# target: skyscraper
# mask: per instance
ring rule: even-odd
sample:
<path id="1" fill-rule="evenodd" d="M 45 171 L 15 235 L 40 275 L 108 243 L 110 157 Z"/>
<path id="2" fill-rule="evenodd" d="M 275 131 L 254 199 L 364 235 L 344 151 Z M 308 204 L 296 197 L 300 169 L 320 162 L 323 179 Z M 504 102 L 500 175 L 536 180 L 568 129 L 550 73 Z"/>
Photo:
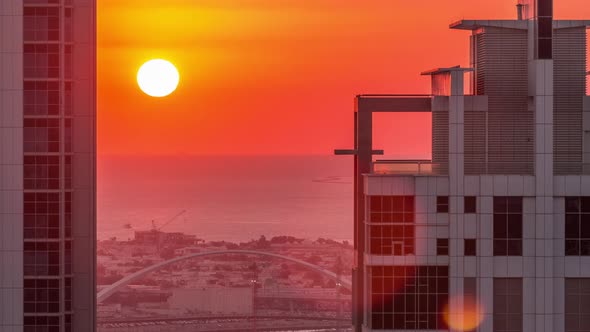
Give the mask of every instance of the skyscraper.
<path id="1" fill-rule="evenodd" d="M 96 145 L 95 140 L 96 101 L 95 84 L 96 42 L 95 0 L 1 0 L 0 5 L 0 330 L 9 332 L 18 331 L 95 331 L 95 245 L 96 241 L 95 168 Z"/>
<path id="2" fill-rule="evenodd" d="M 590 126 L 590 98 L 586 96 L 587 52 L 587 31 L 590 21 L 553 20 L 553 2 L 549 0 L 520 1 L 516 20 L 464 20 L 451 24 L 451 29 L 470 30 L 470 68 L 450 67 L 423 72 L 432 79 L 432 93 L 424 96 L 382 95 L 360 95 L 355 100 L 355 145 L 353 150 L 337 150 L 336 154 L 353 154 L 355 158 L 355 233 L 356 267 L 354 271 L 355 330 L 470 330 L 477 325 L 477 331 L 539 331 L 566 332 L 590 330 Z M 372 144 L 372 115 L 376 112 L 430 112 L 432 116 L 432 160 L 379 160 Z M 472 313 L 473 322 L 466 322 L 466 312 Z"/>

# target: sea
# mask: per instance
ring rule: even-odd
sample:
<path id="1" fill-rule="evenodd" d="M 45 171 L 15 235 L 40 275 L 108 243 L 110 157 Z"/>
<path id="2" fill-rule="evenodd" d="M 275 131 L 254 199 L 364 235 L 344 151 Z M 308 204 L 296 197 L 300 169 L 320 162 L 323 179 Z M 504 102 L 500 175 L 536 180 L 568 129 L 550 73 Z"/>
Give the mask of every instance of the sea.
<path id="1" fill-rule="evenodd" d="M 135 231 L 157 229 L 168 232 L 185 232 L 207 241 L 221 241 L 244 242 L 264 236 L 268 239 L 274 236 L 286 235 L 309 239 L 328 238 L 340 241 L 352 241 L 353 192 L 352 176 L 353 170 L 353 158 L 348 156 L 109 156 L 98 157 L 97 187 L 98 221 L 97 231 L 99 240 L 115 238 L 122 240 L 132 239 Z"/>

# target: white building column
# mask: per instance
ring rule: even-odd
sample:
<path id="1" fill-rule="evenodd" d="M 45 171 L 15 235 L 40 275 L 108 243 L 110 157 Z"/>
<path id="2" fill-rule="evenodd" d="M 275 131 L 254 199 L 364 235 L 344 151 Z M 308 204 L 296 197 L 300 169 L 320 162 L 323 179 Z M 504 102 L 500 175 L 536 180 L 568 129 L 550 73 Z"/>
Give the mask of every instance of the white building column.
<path id="1" fill-rule="evenodd" d="M 451 321 L 462 322 L 464 285 L 464 234 L 463 230 L 464 218 L 464 114 L 465 108 L 464 85 L 464 70 L 451 70 L 450 75 L 451 87 L 449 101 L 449 247 L 450 264 L 449 275 L 450 283 L 449 292 Z M 450 331 L 461 331 L 450 327 Z"/>
<path id="2" fill-rule="evenodd" d="M 556 302 L 554 288 L 563 284 L 563 279 L 554 279 L 554 261 L 556 254 L 553 240 L 557 225 L 553 219 L 554 198 L 553 191 L 554 186 L 553 157 L 553 60 L 541 60 L 531 59 L 529 65 L 529 93 L 532 97 L 530 106 L 535 109 L 535 176 L 536 180 L 535 191 L 536 195 L 535 210 L 535 255 L 534 288 L 525 288 L 524 297 L 534 297 L 535 310 L 534 324 L 529 320 L 533 317 L 525 317 L 525 331 L 550 332 L 561 332 L 564 328 L 563 324 L 557 324 L 559 320 L 555 320 L 554 312 L 562 312 L 555 305 L 561 301 Z M 525 283 L 530 283 L 534 280 L 525 280 Z"/>
<path id="3" fill-rule="evenodd" d="M 23 22 L 22 13 L 23 9 L 22 0 L 1 0 L 0 5 L 0 331 L 13 332 L 23 331 L 23 194 L 23 77 L 22 73 L 23 51 L 22 30 Z"/>

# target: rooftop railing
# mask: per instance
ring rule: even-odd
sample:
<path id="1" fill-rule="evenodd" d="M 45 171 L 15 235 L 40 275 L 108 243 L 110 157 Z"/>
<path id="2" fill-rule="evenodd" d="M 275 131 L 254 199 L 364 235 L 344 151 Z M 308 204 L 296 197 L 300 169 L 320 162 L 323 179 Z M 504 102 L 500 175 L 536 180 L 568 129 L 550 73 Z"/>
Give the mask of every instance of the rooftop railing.
<path id="1" fill-rule="evenodd" d="M 377 160 L 372 163 L 372 173 L 382 175 L 447 175 L 441 164 L 434 163 L 430 160 Z"/>

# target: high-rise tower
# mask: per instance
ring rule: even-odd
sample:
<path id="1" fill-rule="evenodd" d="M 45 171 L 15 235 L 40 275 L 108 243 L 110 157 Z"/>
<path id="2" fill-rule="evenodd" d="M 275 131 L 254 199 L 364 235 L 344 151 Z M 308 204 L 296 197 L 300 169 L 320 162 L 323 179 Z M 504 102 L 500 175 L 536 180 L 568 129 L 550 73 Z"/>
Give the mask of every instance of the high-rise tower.
<path id="1" fill-rule="evenodd" d="M 96 145 L 95 141 L 96 97 L 96 20 L 95 0 L 1 0 L 0 5 L 0 330 L 9 332 L 32 331 L 62 332 L 75 331 L 95 331 L 95 245 L 96 241 L 95 166 Z"/>
<path id="2" fill-rule="evenodd" d="M 528 331 L 559 332 L 590 331 L 590 244 L 590 98 L 586 96 L 587 50 L 587 31 L 590 21 L 554 20 L 552 0 L 519 1 L 517 20 L 463 20 L 452 24 L 450 28 L 470 31 L 471 68 L 449 67 L 423 72 L 432 79 L 432 93 L 424 96 L 382 95 L 359 95 L 355 105 L 355 145 L 353 150 L 336 150 L 337 154 L 353 154 L 355 158 L 354 176 L 356 268 L 353 273 L 356 331 L 385 330 L 473 330 L 464 320 L 466 311 L 473 311 L 482 318 L 476 325 L 481 332 Z M 372 146 L 372 115 L 376 112 L 432 112 L 432 160 L 380 160 L 374 156 L 383 153 Z"/>

